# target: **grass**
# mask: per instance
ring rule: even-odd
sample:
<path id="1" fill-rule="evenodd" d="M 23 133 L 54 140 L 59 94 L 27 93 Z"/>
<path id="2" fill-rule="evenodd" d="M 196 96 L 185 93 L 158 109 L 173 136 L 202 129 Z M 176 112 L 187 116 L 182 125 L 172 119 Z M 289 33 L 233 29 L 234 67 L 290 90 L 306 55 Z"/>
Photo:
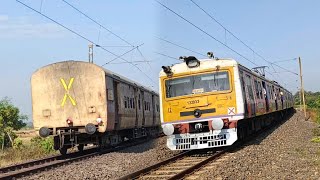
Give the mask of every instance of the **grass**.
<path id="1" fill-rule="evenodd" d="M 23 142 L 22 143 L 19 147 L 12 148 L 8 148 L 2 151 L 0 149 L 0 167 L 8 166 L 9 165 L 18 163 L 31 160 L 40 158 L 55 154 L 58 152 L 54 151 L 49 151 L 45 148 L 43 146 L 48 144 L 46 140 L 49 140 L 47 139 L 39 138 L 34 130 L 22 130 L 24 131 L 19 131 L 15 132 L 18 136 L 19 141 Z"/>
<path id="2" fill-rule="evenodd" d="M 311 142 L 318 143 L 320 143 L 320 136 L 316 137 L 315 137 L 311 139 Z"/>
<path id="3" fill-rule="evenodd" d="M 5 151 L 0 151 L 0 167 L 8 166 L 9 165 L 18 163 L 22 162 L 39 158 L 47 156 L 51 154 L 57 154 L 55 153 L 47 153 L 43 151 L 40 147 L 28 145 L 29 146 L 24 146 L 23 149 L 16 149 L 10 148 L 3 150 Z"/>

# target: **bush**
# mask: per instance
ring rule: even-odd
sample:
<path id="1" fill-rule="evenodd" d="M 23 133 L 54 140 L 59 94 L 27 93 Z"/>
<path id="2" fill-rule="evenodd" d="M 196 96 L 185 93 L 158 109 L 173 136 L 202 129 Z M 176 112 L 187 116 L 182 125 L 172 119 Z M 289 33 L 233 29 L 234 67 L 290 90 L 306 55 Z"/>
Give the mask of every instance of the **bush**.
<path id="1" fill-rule="evenodd" d="M 28 119 L 26 115 L 22 115 L 20 112 L 19 108 L 15 107 L 8 98 L 3 98 L 5 99 L 0 100 L 0 137 L 0 144 L 6 146 L 4 147 L 9 147 L 14 145 L 14 140 L 16 137 L 15 133 L 12 131 L 17 130 L 23 128 L 26 124 L 23 122 Z"/>
<path id="2" fill-rule="evenodd" d="M 34 146 L 38 146 L 36 147 L 42 148 L 40 149 L 46 153 L 50 153 L 55 151 L 54 148 L 54 142 L 52 137 L 43 138 L 39 136 L 37 136 L 31 139 L 31 144 Z"/>
<path id="3" fill-rule="evenodd" d="M 14 138 L 13 147 L 15 149 L 22 149 L 23 145 L 22 140 L 18 138 L 16 138 L 15 140 Z"/>

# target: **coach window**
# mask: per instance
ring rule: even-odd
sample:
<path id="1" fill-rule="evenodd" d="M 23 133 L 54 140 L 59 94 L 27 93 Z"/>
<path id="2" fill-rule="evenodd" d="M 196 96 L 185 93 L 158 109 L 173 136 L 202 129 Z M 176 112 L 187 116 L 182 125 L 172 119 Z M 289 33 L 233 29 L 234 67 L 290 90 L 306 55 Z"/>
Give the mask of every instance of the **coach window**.
<path id="1" fill-rule="evenodd" d="M 139 93 L 138 105 L 140 111 L 141 108 L 141 97 Z"/>
<path id="2" fill-rule="evenodd" d="M 250 75 L 246 75 L 246 84 L 250 100 L 254 100 L 254 97 L 252 87 L 251 76 Z"/>
<path id="3" fill-rule="evenodd" d="M 133 97 L 133 108 L 135 108 L 135 99 Z"/>

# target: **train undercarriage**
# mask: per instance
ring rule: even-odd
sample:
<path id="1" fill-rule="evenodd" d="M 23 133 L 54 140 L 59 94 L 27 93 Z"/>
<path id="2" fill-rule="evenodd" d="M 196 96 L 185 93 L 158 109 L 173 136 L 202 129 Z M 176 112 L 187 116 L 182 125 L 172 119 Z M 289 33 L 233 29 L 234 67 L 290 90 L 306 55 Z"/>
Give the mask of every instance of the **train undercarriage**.
<path id="1" fill-rule="evenodd" d="M 54 149 L 59 150 L 61 154 L 65 155 L 68 149 L 73 147 L 77 147 L 78 151 L 83 151 L 85 146 L 90 144 L 98 146 L 102 149 L 110 147 L 115 146 L 125 141 L 145 137 L 151 137 L 159 135 L 160 131 L 160 127 L 153 127 L 139 128 L 129 129 L 118 131 L 111 131 L 103 133 L 96 132 L 92 134 L 85 133 L 78 130 L 82 128 L 68 128 L 58 129 L 56 135 L 54 135 Z"/>

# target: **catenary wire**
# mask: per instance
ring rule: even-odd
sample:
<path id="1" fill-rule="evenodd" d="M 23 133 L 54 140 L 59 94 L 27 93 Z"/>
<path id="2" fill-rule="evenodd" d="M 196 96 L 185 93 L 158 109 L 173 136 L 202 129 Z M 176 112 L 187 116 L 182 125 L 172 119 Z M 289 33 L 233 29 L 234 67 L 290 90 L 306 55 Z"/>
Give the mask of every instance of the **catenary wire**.
<path id="1" fill-rule="evenodd" d="M 202 53 L 198 52 L 182 46 L 178 44 L 168 40 L 160 37 L 155 37 L 158 39 L 165 42 L 181 48 L 186 50 L 197 54 L 203 56 L 208 57 L 202 54 L 204 53 Z"/>
<path id="2" fill-rule="evenodd" d="M 142 44 L 139 45 L 131 49 L 120 55 L 119 55 L 113 59 L 109 61 L 102 65 L 100 66 L 104 66 L 114 61 L 127 54 L 138 48 L 138 47 L 144 45 Z"/>
<path id="3" fill-rule="evenodd" d="M 196 3 L 195 1 L 191 0 L 190 0 L 191 2 L 207 15 L 214 21 L 218 24 L 226 31 L 239 41 L 245 46 L 249 49 L 255 54 L 261 58 L 263 60 L 270 64 L 274 70 L 274 66 L 273 68 L 272 64 L 284 70 L 286 70 L 296 75 L 298 75 L 298 74 L 287 69 L 281 66 L 277 65 L 266 59 L 261 55 L 258 53 L 252 48 L 243 41 L 233 33 L 229 30 L 221 23 L 215 18 L 211 15 L 205 10 Z"/>
<path id="4" fill-rule="evenodd" d="M 243 55 L 229 46 L 224 43 L 213 36 L 196 25 L 187 19 L 185 18 L 181 15 L 171 9 L 162 3 L 156 0 L 155 0 L 156 2 L 174 14 L 188 23 L 197 29 L 211 38 L 216 41 L 230 50 L 243 58 L 248 61 L 257 66 L 260 66 L 254 62 Z"/>
<path id="5" fill-rule="evenodd" d="M 46 15 L 35 9 L 24 3 L 19 0 L 16 0 L 17 2 L 30 9 L 46 18 L 59 25 L 69 31 L 75 34 L 85 40 L 95 45 L 105 51 L 117 57 L 120 56 L 110 51 L 105 48 L 100 46 L 93 41 L 84 36 L 73 30 L 69 28 L 55 20 Z M 151 78 L 145 73 L 136 65 L 130 62 L 122 57 L 118 57 L 121 59 L 127 62 L 135 67 L 142 73 L 150 80 L 155 84 L 158 84 Z"/>
<path id="6" fill-rule="evenodd" d="M 75 10 L 79 12 L 81 14 L 89 19 L 96 24 L 99 25 L 99 26 L 107 31 L 117 37 L 124 42 L 133 47 L 135 46 L 129 42 L 115 33 L 113 32 L 109 29 L 104 26 L 89 16 L 77 8 L 76 7 L 65 0 L 61 0 L 64 2 Z"/>

